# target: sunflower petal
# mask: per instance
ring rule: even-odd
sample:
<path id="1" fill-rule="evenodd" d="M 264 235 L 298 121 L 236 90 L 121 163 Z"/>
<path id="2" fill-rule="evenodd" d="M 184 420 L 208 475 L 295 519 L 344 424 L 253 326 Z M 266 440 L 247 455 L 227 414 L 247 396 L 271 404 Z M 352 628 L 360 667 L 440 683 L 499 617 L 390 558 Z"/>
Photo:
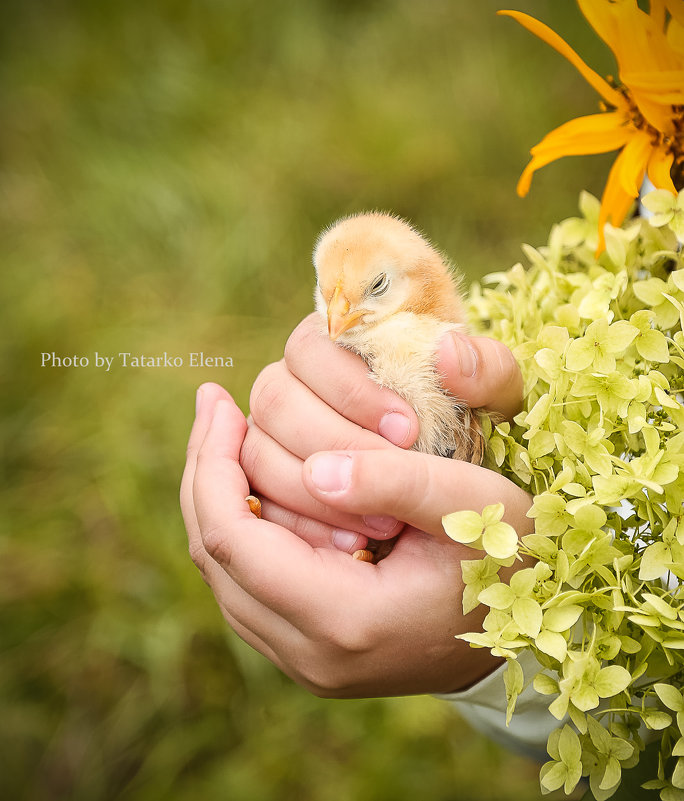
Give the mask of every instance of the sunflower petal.
<path id="1" fill-rule="evenodd" d="M 625 108 L 626 104 L 621 94 L 611 87 L 601 76 L 588 66 L 574 50 L 557 34 L 549 27 L 529 15 L 513 10 L 499 10 L 497 14 L 511 17 L 532 33 L 544 41 L 568 60 L 594 89 L 611 105 L 620 109 Z"/>
<path id="2" fill-rule="evenodd" d="M 530 150 L 533 156 L 550 147 L 566 146 L 570 151 L 568 155 L 606 152 L 619 148 L 626 144 L 633 134 L 635 129 L 629 125 L 629 119 L 622 112 L 604 112 L 575 118 L 553 130 Z"/>
<path id="3" fill-rule="evenodd" d="M 649 7 L 649 13 L 655 24 L 659 29 L 664 29 L 665 25 L 665 15 L 666 9 L 665 4 L 665 0 L 650 0 Z"/>
<path id="4" fill-rule="evenodd" d="M 671 177 L 671 169 L 674 159 L 674 155 L 656 147 L 652 153 L 648 163 L 648 177 L 657 189 L 666 189 L 674 194 L 678 194 Z"/>
<path id="5" fill-rule="evenodd" d="M 634 200 L 633 196 L 625 192 L 621 184 L 620 175 L 623 167 L 622 163 L 625 151 L 623 150 L 618 156 L 610 171 L 602 197 L 598 223 L 599 231 L 599 240 L 596 255 L 600 254 L 605 248 L 605 235 L 604 228 L 606 221 L 615 226 L 619 226 L 625 218 Z"/>
<path id="6" fill-rule="evenodd" d="M 681 0 L 664 0 L 666 6 L 672 17 L 680 26 L 684 26 L 684 2 Z"/>
<path id="7" fill-rule="evenodd" d="M 653 149 L 653 145 L 651 137 L 648 133 L 639 131 L 629 141 L 619 156 L 620 168 L 618 174 L 618 178 L 624 192 L 633 198 L 637 198 Z"/>
<path id="8" fill-rule="evenodd" d="M 553 130 L 531 149 L 532 160 L 527 165 L 518 183 L 517 190 L 519 196 L 524 197 L 529 190 L 533 173 L 538 169 L 564 156 L 593 154 L 608 152 L 623 147 L 634 134 L 634 129 L 629 127 L 623 114 L 619 112 L 608 112 L 573 119 Z"/>
<path id="9" fill-rule="evenodd" d="M 673 70 L 665 70 L 657 72 L 644 72 L 622 73 L 621 77 L 625 84 L 632 90 L 644 91 L 649 93 L 655 101 L 671 105 L 676 105 L 684 103 L 684 63 L 681 69 Z"/>
<path id="10" fill-rule="evenodd" d="M 684 56 L 684 21 L 681 22 L 676 18 L 671 19 L 667 29 L 667 42 L 671 49 L 678 54 Z"/>
<path id="11" fill-rule="evenodd" d="M 669 136 L 674 133 L 675 127 L 671 105 L 665 100 L 661 100 L 660 97 L 650 92 L 633 89 L 631 93 L 632 98 L 642 115 L 653 128 Z"/>

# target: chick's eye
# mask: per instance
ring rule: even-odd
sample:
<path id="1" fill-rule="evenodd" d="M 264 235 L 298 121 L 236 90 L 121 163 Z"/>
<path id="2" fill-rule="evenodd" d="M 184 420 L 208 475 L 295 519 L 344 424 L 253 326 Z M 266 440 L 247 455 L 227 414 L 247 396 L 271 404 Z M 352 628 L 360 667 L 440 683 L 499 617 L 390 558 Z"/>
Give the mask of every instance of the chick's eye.
<path id="1" fill-rule="evenodd" d="M 371 286 L 369 292 L 370 295 L 376 297 L 384 294 L 387 290 L 389 286 L 389 279 L 387 274 L 383 273 L 377 277 Z"/>

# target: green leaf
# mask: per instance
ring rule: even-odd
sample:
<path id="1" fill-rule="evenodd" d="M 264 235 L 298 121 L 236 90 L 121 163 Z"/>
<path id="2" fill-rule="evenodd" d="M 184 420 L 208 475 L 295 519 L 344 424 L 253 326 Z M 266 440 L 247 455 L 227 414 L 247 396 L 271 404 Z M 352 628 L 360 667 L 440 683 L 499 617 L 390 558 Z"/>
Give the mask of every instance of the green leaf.
<path id="1" fill-rule="evenodd" d="M 630 323 L 623 320 L 610 325 L 604 337 L 602 344 L 605 349 L 611 353 L 622 353 L 631 343 L 639 333 L 638 329 Z"/>
<path id="2" fill-rule="evenodd" d="M 565 717 L 568 708 L 569 697 L 563 694 L 553 701 L 549 707 L 549 711 L 557 720 L 561 720 Z"/>
<path id="3" fill-rule="evenodd" d="M 671 559 L 670 553 L 666 545 L 662 542 L 656 542 L 646 548 L 642 555 L 639 573 L 639 579 L 647 581 L 656 579 L 665 574 L 669 567 Z"/>
<path id="4" fill-rule="evenodd" d="M 609 752 L 611 737 L 607 730 L 591 715 L 587 715 L 587 724 L 588 732 L 593 743 L 597 750 L 598 751 L 604 754 Z"/>
<path id="5" fill-rule="evenodd" d="M 562 728 L 558 744 L 558 748 L 561 761 L 570 767 L 579 762 L 581 757 L 581 745 L 577 733 L 567 724 Z"/>
<path id="6" fill-rule="evenodd" d="M 643 721 L 648 728 L 654 730 L 661 730 L 666 728 L 671 725 L 672 721 L 671 716 L 664 712 L 657 710 L 646 708 L 640 713 Z"/>
<path id="7" fill-rule="evenodd" d="M 584 712 L 594 709 L 599 705 L 599 697 L 597 692 L 593 686 L 583 682 L 570 693 L 570 701 L 579 709 Z"/>
<path id="8" fill-rule="evenodd" d="M 521 633 L 533 638 L 539 634 L 542 622 L 542 611 L 540 605 L 534 600 L 530 598 L 517 598 L 513 604 L 512 610 L 513 618 Z"/>
<path id="9" fill-rule="evenodd" d="M 674 786 L 680 789 L 684 789 L 684 758 L 680 757 L 677 761 L 673 772 L 671 781 Z"/>
<path id="10" fill-rule="evenodd" d="M 605 235 L 606 251 L 610 259 L 616 267 L 624 267 L 627 256 L 627 243 L 619 235 L 621 232 L 609 224 L 605 226 Z"/>
<path id="11" fill-rule="evenodd" d="M 496 583 L 482 590 L 477 597 L 479 601 L 493 609 L 506 610 L 510 608 L 516 599 L 515 594 L 508 585 L 501 583 Z"/>
<path id="12" fill-rule="evenodd" d="M 540 785 L 548 792 L 552 792 L 559 789 L 563 786 L 568 775 L 568 770 L 566 765 L 561 762 L 546 762 L 540 771 Z"/>
<path id="13" fill-rule="evenodd" d="M 600 788 L 606 790 L 616 786 L 619 782 L 621 777 L 621 767 L 619 761 L 614 756 L 610 756 L 607 761 L 604 775 L 599 785 Z"/>
<path id="14" fill-rule="evenodd" d="M 631 743 L 623 739 L 616 737 L 611 737 L 610 751 L 622 762 L 626 761 L 634 755 L 635 746 Z"/>
<path id="15" fill-rule="evenodd" d="M 533 685 L 535 690 L 542 695 L 548 695 L 557 694 L 559 690 L 558 682 L 550 676 L 540 671 L 534 678 Z"/>
<path id="16" fill-rule="evenodd" d="M 665 282 L 658 278 L 651 278 L 646 280 L 633 283 L 633 290 L 637 298 L 651 307 L 656 307 L 663 301 L 663 294 L 666 290 L 667 286 Z"/>
<path id="17" fill-rule="evenodd" d="M 566 368 L 574 372 L 581 372 L 588 368 L 593 363 L 596 351 L 594 343 L 590 340 L 583 337 L 571 342 L 566 353 Z"/>
<path id="18" fill-rule="evenodd" d="M 504 513 L 504 507 L 503 502 L 484 506 L 481 517 L 483 525 L 486 527 L 499 522 L 502 518 Z"/>
<path id="19" fill-rule="evenodd" d="M 668 190 L 664 189 L 657 189 L 650 192 L 643 197 L 641 201 L 643 204 L 652 214 L 649 220 L 649 224 L 657 228 L 670 222 L 675 210 L 676 197 Z"/>
<path id="20" fill-rule="evenodd" d="M 607 518 L 605 511 L 600 507 L 594 504 L 589 504 L 580 507 L 574 514 L 576 527 L 589 530 L 602 528 L 605 525 Z"/>
<path id="21" fill-rule="evenodd" d="M 537 580 L 534 569 L 530 568 L 519 570 L 510 578 L 510 587 L 517 597 L 525 597 L 531 595 Z"/>
<path id="22" fill-rule="evenodd" d="M 482 536 L 482 543 L 485 550 L 490 556 L 499 559 L 506 559 L 516 554 L 518 549 L 518 538 L 517 533 L 513 527 L 503 521 L 487 526 Z"/>
<path id="23" fill-rule="evenodd" d="M 660 791 L 662 792 L 660 794 L 661 801 L 684 801 L 684 791 L 673 787 L 667 787 Z"/>
<path id="24" fill-rule="evenodd" d="M 651 593 L 643 592 L 642 596 L 649 606 L 653 608 L 658 615 L 664 619 L 672 621 L 677 620 L 678 615 L 676 610 L 660 597 Z"/>
<path id="25" fill-rule="evenodd" d="M 571 604 L 564 606 L 560 606 L 547 609 L 544 614 L 543 627 L 553 632 L 565 632 L 570 630 L 575 624 L 582 613 L 582 607 Z"/>
<path id="26" fill-rule="evenodd" d="M 608 698 L 616 695 L 625 690 L 631 682 L 632 678 L 630 672 L 620 665 L 610 665 L 600 670 L 594 682 L 594 686 L 600 698 Z"/>
<path id="27" fill-rule="evenodd" d="M 509 659 L 506 670 L 504 672 L 504 683 L 506 691 L 507 704 L 506 719 L 506 726 L 510 723 L 514 711 L 517 698 L 524 686 L 524 677 L 522 668 L 516 659 Z"/>
<path id="28" fill-rule="evenodd" d="M 545 629 L 542 629 L 536 637 L 535 642 L 538 649 L 562 663 L 565 659 L 567 654 L 567 643 L 564 637 L 559 633 Z"/>
<path id="29" fill-rule="evenodd" d="M 650 330 L 640 334 L 635 341 L 636 349 L 641 357 L 650 361 L 664 363 L 670 360 L 668 342 L 662 332 L 654 330 Z"/>
<path id="30" fill-rule="evenodd" d="M 548 415 L 553 399 L 547 392 L 546 394 L 542 395 L 529 412 L 527 413 L 525 421 L 527 426 L 531 428 L 539 427 Z"/>
<path id="31" fill-rule="evenodd" d="M 463 544 L 469 544 L 479 539 L 483 530 L 483 524 L 481 516 L 474 511 L 466 510 L 448 514 L 442 517 L 442 525 L 447 535 L 452 539 Z"/>

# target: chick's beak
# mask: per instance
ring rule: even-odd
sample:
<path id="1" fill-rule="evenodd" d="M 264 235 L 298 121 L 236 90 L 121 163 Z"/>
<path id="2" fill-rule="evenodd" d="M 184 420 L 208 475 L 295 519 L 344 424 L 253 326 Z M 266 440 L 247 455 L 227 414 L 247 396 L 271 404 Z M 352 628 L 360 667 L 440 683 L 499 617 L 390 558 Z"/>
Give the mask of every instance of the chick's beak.
<path id="1" fill-rule="evenodd" d="M 365 313 L 364 309 L 350 312 L 350 304 L 343 292 L 339 283 L 338 283 L 330 300 L 327 311 L 329 338 L 334 341 L 343 333 L 356 325 Z"/>

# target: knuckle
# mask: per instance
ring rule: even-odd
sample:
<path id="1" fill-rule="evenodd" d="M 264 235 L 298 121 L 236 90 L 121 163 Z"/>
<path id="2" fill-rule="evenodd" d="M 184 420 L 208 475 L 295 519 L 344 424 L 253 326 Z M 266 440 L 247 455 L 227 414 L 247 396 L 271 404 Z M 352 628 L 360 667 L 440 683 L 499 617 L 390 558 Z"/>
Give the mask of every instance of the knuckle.
<path id="1" fill-rule="evenodd" d="M 345 687 L 333 685 L 324 678 L 322 683 L 317 681 L 311 682 L 304 680 L 301 685 L 312 694 L 319 698 L 326 700 L 330 700 L 339 699 L 347 697 L 347 693 L 345 693 Z"/>
<path id="2" fill-rule="evenodd" d="M 292 666 L 298 683 L 314 695 L 323 698 L 344 698 L 352 695 L 362 675 L 366 661 L 365 657 L 377 647 L 378 634 L 371 620 L 353 621 L 331 617 L 319 631 L 317 637 L 311 641 L 308 648 L 298 653 L 296 661 Z"/>
<path id="3" fill-rule="evenodd" d="M 189 554 L 192 561 L 203 576 L 206 571 L 206 567 L 207 553 L 202 545 L 198 543 L 192 542 L 189 546 Z"/>
<path id="4" fill-rule="evenodd" d="M 369 617 L 360 618 L 356 616 L 332 618 L 323 632 L 325 644 L 345 659 L 354 658 L 369 652 L 377 642 L 377 638 L 374 624 Z"/>
<path id="5" fill-rule="evenodd" d="M 249 402 L 251 414 L 256 421 L 262 420 L 267 415 L 278 414 L 282 408 L 285 396 L 282 372 L 282 362 L 277 362 L 267 366 L 258 375 L 251 389 Z"/>
<path id="6" fill-rule="evenodd" d="M 207 451 L 206 449 L 200 448 L 197 453 L 196 459 L 195 478 L 194 484 L 197 485 L 199 476 L 209 474 L 214 470 L 216 459 L 213 453 Z"/>
<path id="7" fill-rule="evenodd" d="M 230 550 L 227 544 L 227 540 L 222 526 L 216 526 L 202 532 L 202 541 L 205 552 L 211 559 L 224 567 L 229 567 L 231 555 Z"/>
<path id="8" fill-rule="evenodd" d="M 339 391 L 338 411 L 342 416 L 351 421 L 358 422 L 362 416 L 359 412 L 367 412 L 370 404 L 370 399 L 367 392 L 367 386 L 360 382 L 352 382 L 348 386 L 344 387 L 344 391 Z"/>
<path id="9" fill-rule="evenodd" d="M 499 367 L 499 379 L 502 386 L 507 386 L 517 381 L 520 376 L 520 369 L 518 363 L 510 349 L 501 343 L 497 343 L 497 351 Z"/>
<path id="10" fill-rule="evenodd" d="M 191 463 L 196 460 L 198 451 L 198 447 L 191 441 L 189 441 L 186 448 L 186 462 Z"/>
<path id="11" fill-rule="evenodd" d="M 320 338 L 321 334 L 315 324 L 315 315 L 312 314 L 296 327 L 287 340 L 284 351 L 284 359 L 286 364 L 290 366 L 296 364 L 300 353 L 309 351 L 314 342 Z"/>
<path id="12" fill-rule="evenodd" d="M 387 510 L 387 513 L 393 513 L 395 517 L 400 516 L 404 509 L 419 507 L 423 505 L 433 485 L 431 470 L 432 458 L 449 465 L 451 463 L 438 456 L 432 457 L 426 454 L 419 454 L 415 452 L 408 452 L 407 455 L 412 461 L 406 465 L 408 469 L 401 470 L 400 477 L 400 492 L 392 491 L 390 496 L 398 499 L 403 509 Z"/>
<path id="13" fill-rule="evenodd" d="M 254 429 L 250 427 L 241 447 L 239 461 L 243 471 L 251 487 L 254 477 L 259 474 L 263 460 L 262 453 L 262 449 L 260 443 L 262 439 Z"/>
<path id="14" fill-rule="evenodd" d="M 341 665 L 339 660 L 314 658 L 304 665 L 297 671 L 298 677 L 298 683 L 310 692 L 320 698 L 331 699 L 345 697 L 350 683 L 350 675 L 348 669 Z"/>

